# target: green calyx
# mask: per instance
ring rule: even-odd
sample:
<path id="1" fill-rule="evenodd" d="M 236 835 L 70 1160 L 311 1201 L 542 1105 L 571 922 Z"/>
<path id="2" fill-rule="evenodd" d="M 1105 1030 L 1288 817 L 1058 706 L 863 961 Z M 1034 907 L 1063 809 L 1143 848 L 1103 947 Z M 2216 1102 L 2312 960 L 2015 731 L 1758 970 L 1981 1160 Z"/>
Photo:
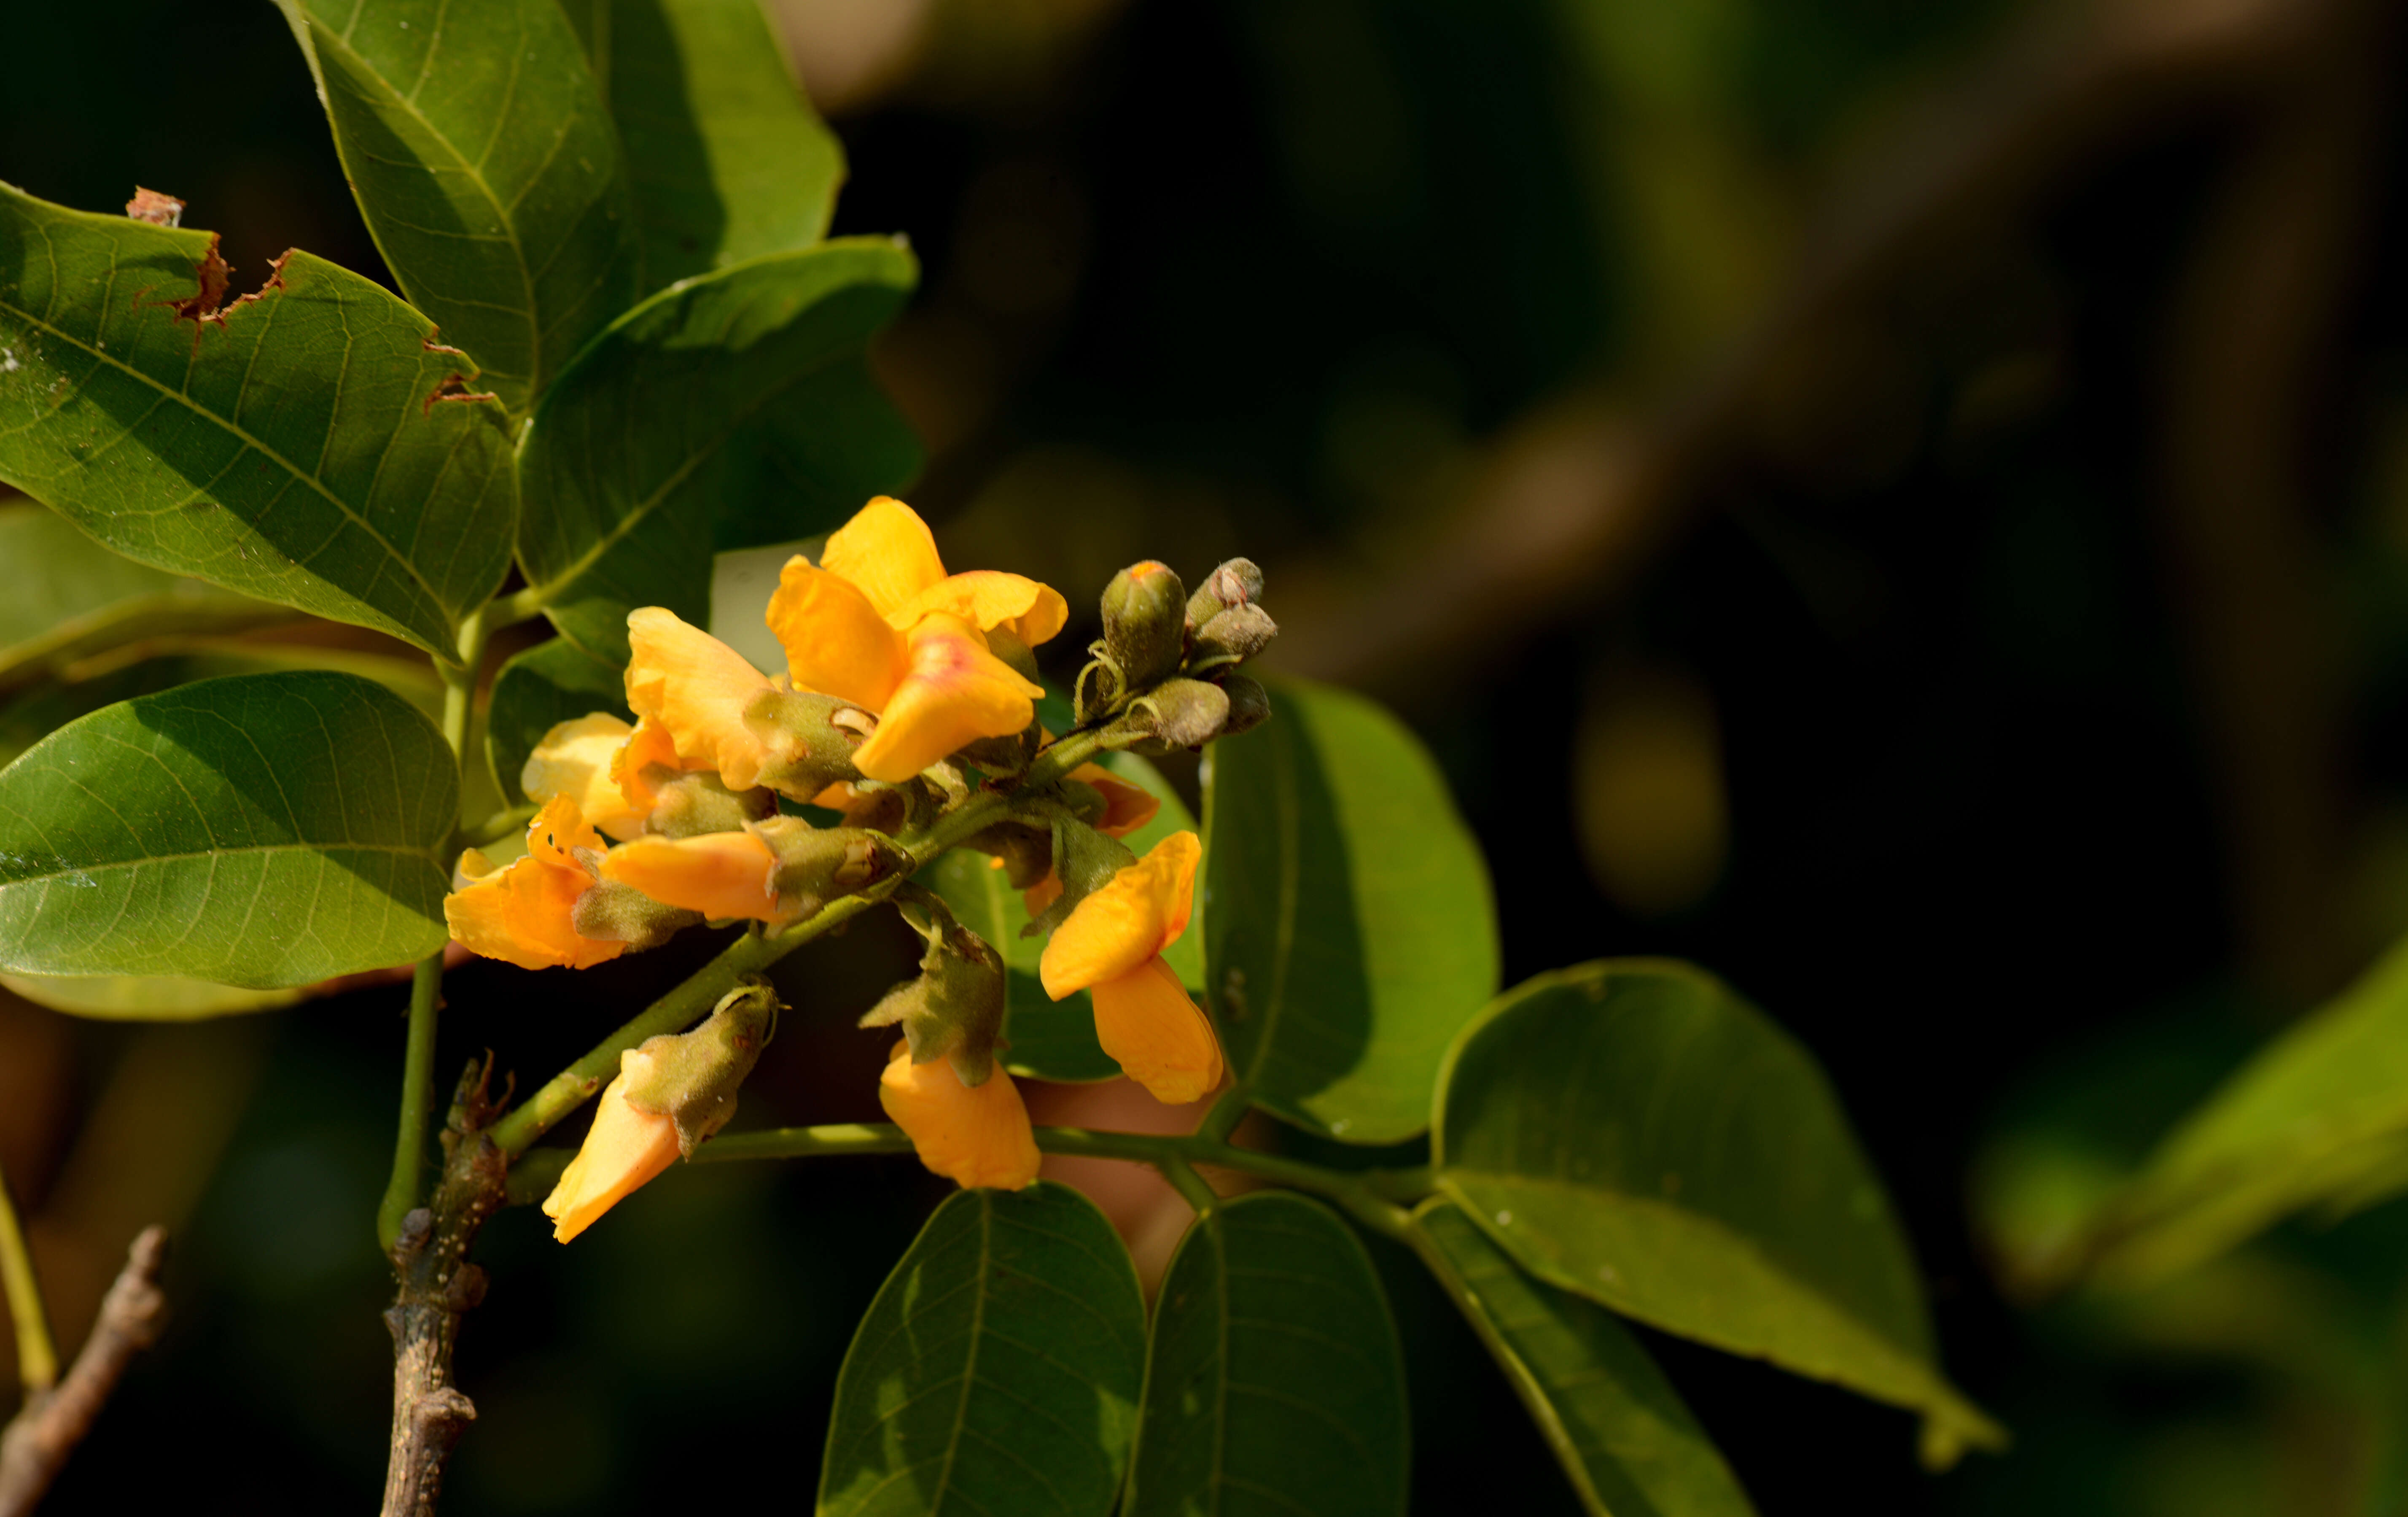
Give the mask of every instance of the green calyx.
<path id="1" fill-rule="evenodd" d="M 1074 818 L 1061 817 L 1054 822 L 1053 844 L 1054 872 L 1063 888 L 1059 898 L 1021 930 L 1024 938 L 1050 934 L 1085 898 L 1111 881 L 1120 871 L 1136 864 L 1136 856 L 1118 841 Z"/>
<path id="2" fill-rule="evenodd" d="M 741 715 L 747 730 L 762 743 L 765 752 L 759 783 L 792 800 L 807 803 L 834 783 L 859 781 L 852 754 L 874 729 L 876 719 L 858 708 L 830 696 L 775 687 L 762 691 L 747 702 Z"/>
<path id="3" fill-rule="evenodd" d="M 686 772 L 658 787 L 658 800 L 646 820 L 646 831 L 673 839 L 739 830 L 748 823 L 765 820 L 777 814 L 776 798 L 767 787 L 739 791 L 729 788 L 714 772 Z"/>
<path id="4" fill-rule="evenodd" d="M 1006 985 L 1002 960 L 996 950 L 957 920 L 939 898 L 917 890 L 896 902 L 906 920 L 922 934 L 925 945 L 918 977 L 893 988 L 859 1022 L 864 1028 L 900 1025 L 913 1064 L 946 1057 L 965 1087 L 976 1088 L 992 1076 L 995 1052 L 1001 1047 L 1006 1005 Z"/>
<path id="5" fill-rule="evenodd" d="M 597 881 L 579 895 L 571 909 L 571 926 L 580 936 L 594 940 L 626 944 L 629 951 L 645 951 L 664 945 L 675 932 L 704 920 L 698 912 L 663 904 L 632 887 L 614 881 Z"/>
<path id="6" fill-rule="evenodd" d="M 782 1004 L 767 980 L 752 976 L 721 998 L 704 1023 L 687 1033 L 654 1036 L 627 1055 L 623 1064 L 625 1098 L 636 1109 L 668 1117 L 674 1125 L 681 1154 L 691 1159 L 696 1148 L 724 1125 L 736 1110 L 738 1087 L 752 1071 L 769 1038 Z"/>
<path id="7" fill-rule="evenodd" d="M 909 855 L 884 834 L 855 828 L 817 829 L 798 816 L 780 816 L 748 825 L 746 830 L 767 845 L 776 857 L 770 879 L 781 919 L 794 920 L 813 916 L 834 901 L 867 889 L 909 865 Z"/>

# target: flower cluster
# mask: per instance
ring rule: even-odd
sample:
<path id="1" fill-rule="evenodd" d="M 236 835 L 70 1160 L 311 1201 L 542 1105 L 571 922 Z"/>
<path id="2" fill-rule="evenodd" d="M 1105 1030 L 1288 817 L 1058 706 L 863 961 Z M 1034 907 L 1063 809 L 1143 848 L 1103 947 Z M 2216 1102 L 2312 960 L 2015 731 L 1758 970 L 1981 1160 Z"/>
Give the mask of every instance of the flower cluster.
<path id="1" fill-rule="evenodd" d="M 928 1167 L 966 1186 L 1025 1187 L 1039 1160 L 1025 1105 L 995 1053 L 1005 1046 L 1002 957 L 905 876 L 932 859 L 939 835 L 987 854 L 1026 895 L 1034 932 L 1049 932 L 1039 977 L 1053 999 L 1090 991 L 1100 1046 L 1160 1101 L 1193 1102 L 1221 1084 L 1225 1062 L 1210 1022 L 1160 956 L 1186 928 L 1201 846 L 1192 831 L 1169 835 L 1140 860 L 1121 842 L 1155 814 L 1153 796 L 1096 765 L 1039 762 L 1056 740 L 1038 725 L 1035 649 L 1068 625 L 1068 604 L 1056 590 L 1014 573 L 946 571 L 925 524 L 904 503 L 880 497 L 827 539 L 816 563 L 799 554 L 786 564 L 765 614 L 787 667 L 767 675 L 729 646 L 657 606 L 631 613 L 625 691 L 636 723 L 599 712 L 554 726 L 524 765 L 522 787 L 538 807 L 516 859 L 464 853 L 445 909 L 453 937 L 474 952 L 528 968 L 588 968 L 708 920 L 779 932 L 854 894 L 891 898 L 927 943 L 917 978 L 891 991 L 863 1024 L 900 1028 L 879 1093 Z M 1078 750 L 1192 748 L 1266 716 L 1268 698 L 1234 670 L 1276 630 L 1259 609 L 1260 572 L 1233 559 L 1191 598 L 1169 570 L 1151 562 L 1123 571 L 1104 596 L 1104 631 L 1076 686 Z M 546 1207 L 564 1241 L 724 1123 L 777 1008 L 765 984 L 731 995 L 701 1027 L 625 1051 L 584 1145 Z"/>

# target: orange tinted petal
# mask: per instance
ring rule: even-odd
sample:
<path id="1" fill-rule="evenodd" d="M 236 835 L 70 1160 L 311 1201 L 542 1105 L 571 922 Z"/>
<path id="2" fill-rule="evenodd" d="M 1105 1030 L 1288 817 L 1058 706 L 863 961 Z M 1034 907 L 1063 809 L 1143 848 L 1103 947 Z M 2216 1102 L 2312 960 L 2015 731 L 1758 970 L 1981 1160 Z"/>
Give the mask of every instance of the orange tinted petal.
<path id="1" fill-rule="evenodd" d="M 1119 871 L 1112 879 L 1082 900 L 1054 932 L 1040 959 L 1039 975 L 1047 992 L 1054 1000 L 1131 973 L 1179 937 L 1185 928 L 1191 910 L 1194 874 L 1200 857 L 1200 844 L 1194 832 L 1181 831 L 1164 839 L 1140 860 Z"/>
<path id="2" fill-rule="evenodd" d="M 924 521 L 907 505 L 890 497 L 878 497 L 867 504 L 846 526 L 829 536 L 822 555 L 820 567 L 858 587 L 882 616 L 888 616 L 946 576 L 933 537 Z"/>
<path id="3" fill-rule="evenodd" d="M 1165 961 L 1156 955 L 1124 976 L 1099 982 L 1092 988 L 1096 1036 L 1105 1053 L 1120 1063 L 1125 1073 L 1163 1103 L 1174 1105 L 1196 1101 L 1220 1085 L 1226 1065 L 1211 1025 Z"/>
<path id="4" fill-rule="evenodd" d="M 581 815 L 601 831 L 623 841 L 640 833 L 645 816 L 629 805 L 612 775 L 615 759 L 633 731 L 628 723 L 608 713 L 595 713 L 553 726 L 535 747 L 521 772 L 521 788 L 538 804 L 562 796 L 573 802 Z"/>
<path id="5" fill-rule="evenodd" d="M 940 613 L 956 616 L 986 631 L 1001 628 L 1032 647 L 1058 634 L 1067 622 L 1067 602 L 1057 590 L 1024 576 L 997 571 L 981 571 L 952 575 L 932 585 L 886 616 L 892 625 L 908 629 L 924 614 Z"/>
<path id="6" fill-rule="evenodd" d="M 570 851 L 579 847 L 600 848 L 600 837 L 578 816 L 574 804 L 564 797 L 549 802 L 528 830 L 529 853 L 500 870 L 476 874 L 471 864 L 483 862 L 481 854 L 465 854 L 455 879 L 466 877 L 467 883 L 445 897 L 445 916 L 452 937 L 477 954 L 532 969 L 553 967 L 584 968 L 614 958 L 625 950 L 625 944 L 583 938 L 575 932 L 572 917 L 575 902 L 595 880 Z"/>
<path id="7" fill-rule="evenodd" d="M 743 708 L 754 696 L 771 687 L 770 681 L 734 650 L 661 607 L 644 607 L 629 613 L 628 625 L 632 657 L 624 678 L 629 705 L 641 717 L 654 720 L 672 737 L 681 767 L 715 769 L 731 787 L 748 788 L 756 783 L 763 758 L 762 744 L 742 720 Z"/>
<path id="8" fill-rule="evenodd" d="M 1023 1189 L 1036 1179 L 1039 1160 L 1026 1110 L 1010 1075 L 997 1065 L 985 1082 L 975 1088 L 964 1087 L 946 1058 L 916 1065 L 908 1059 L 908 1044 L 897 1042 L 880 1081 L 880 1100 L 888 1116 L 910 1135 L 924 1165 L 967 1188 Z"/>
<path id="9" fill-rule="evenodd" d="M 542 1206 L 543 1213 L 555 1221 L 555 1240 L 569 1242 L 620 1200 L 663 1172 L 680 1152 L 674 1123 L 669 1117 L 639 1111 L 627 1102 L 625 1092 L 633 1063 L 639 1072 L 646 1062 L 637 1049 L 622 1053 L 622 1071 L 606 1089 L 597 1102 L 594 1122 L 582 1146 Z"/>
<path id="10" fill-rule="evenodd" d="M 601 877 L 633 888 L 663 904 L 696 911 L 710 918 L 776 920 L 779 914 L 771 879 L 778 859 L 767 844 L 749 831 L 728 831 L 675 839 L 650 835 L 614 848 L 602 860 Z"/>
<path id="11" fill-rule="evenodd" d="M 622 747 L 613 755 L 609 776 L 630 808 L 640 816 L 647 816 L 659 800 L 658 787 L 648 771 L 656 766 L 674 771 L 681 769 L 674 739 L 658 718 L 641 717 Z"/>
<path id="12" fill-rule="evenodd" d="M 1104 798 L 1107 811 L 1096 829 L 1113 838 L 1122 838 L 1148 824 L 1159 811 L 1159 799 L 1142 787 L 1119 777 L 1095 763 L 1082 765 L 1067 777 L 1095 787 Z"/>
<path id="13" fill-rule="evenodd" d="M 910 634 L 910 672 L 886 703 L 879 727 L 854 753 L 854 766 L 867 778 L 896 782 L 905 780 L 969 742 L 982 737 L 1013 735 L 1025 730 L 1034 717 L 1033 699 L 1044 693 L 989 652 L 982 636 L 959 618 L 940 614 L 924 616 Z"/>
<path id="14" fill-rule="evenodd" d="M 1041 915 L 1060 898 L 1063 889 L 1058 874 L 1049 872 L 1045 876 L 1024 892 L 1024 903 L 1028 915 L 1033 918 Z M 994 861 L 997 867 L 1002 867 L 1004 861 L 999 859 Z"/>
<path id="15" fill-rule="evenodd" d="M 576 874 L 584 884 L 592 884 L 592 877 L 573 854 L 578 849 L 600 850 L 604 845 L 595 828 L 585 822 L 573 800 L 558 795 L 545 803 L 529 825 L 527 836 L 529 857 L 553 869 Z"/>
<path id="16" fill-rule="evenodd" d="M 796 555 L 783 568 L 767 612 L 767 622 L 785 652 L 795 687 L 829 694 L 874 711 L 882 710 L 910 667 L 905 638 L 885 621 L 868 597 L 853 583 Z"/>

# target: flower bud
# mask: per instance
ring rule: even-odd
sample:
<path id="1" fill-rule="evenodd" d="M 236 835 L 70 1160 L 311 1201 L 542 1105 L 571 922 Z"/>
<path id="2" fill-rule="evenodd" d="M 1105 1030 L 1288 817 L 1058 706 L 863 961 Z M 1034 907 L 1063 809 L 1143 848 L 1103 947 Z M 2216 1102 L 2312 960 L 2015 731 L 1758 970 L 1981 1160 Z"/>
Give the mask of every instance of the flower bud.
<path id="1" fill-rule="evenodd" d="M 1230 698 L 1220 686 L 1198 680 L 1182 678 L 1167 681 L 1133 702 L 1128 712 L 1108 730 L 1107 738 L 1115 747 L 1131 747 L 1143 754 L 1198 748 L 1222 732 L 1230 714 Z"/>
<path id="2" fill-rule="evenodd" d="M 860 779 L 853 756 L 877 726 L 875 716 L 835 697 L 772 686 L 751 696 L 742 708 L 742 726 L 761 744 L 762 755 L 758 782 L 797 802 L 808 802 L 830 785 Z"/>
<path id="3" fill-rule="evenodd" d="M 1241 675 L 1231 675 L 1223 682 L 1222 687 L 1229 701 L 1229 713 L 1221 736 L 1234 736 L 1252 730 L 1271 716 L 1271 707 L 1268 691 L 1256 681 Z"/>
<path id="4" fill-rule="evenodd" d="M 658 786 L 655 803 L 644 821 L 647 832 L 674 839 L 739 830 L 746 824 L 777 815 L 776 798 L 768 788 L 759 787 L 740 791 L 729 788 L 714 772 L 685 773 Z"/>
<path id="5" fill-rule="evenodd" d="M 1143 689 L 1177 671 L 1183 652 L 1185 591 L 1177 575 L 1164 565 L 1149 559 L 1119 571 L 1106 589 L 1102 600 L 1105 645 L 1129 689 Z"/>
<path id="6" fill-rule="evenodd" d="M 1226 609 L 1197 631 L 1188 663 L 1189 672 L 1201 675 L 1216 668 L 1232 667 L 1260 655 L 1280 630 L 1271 617 L 1257 605 L 1244 604 Z"/>
<path id="7" fill-rule="evenodd" d="M 934 912 L 906 904 L 905 916 L 926 940 L 918 977 L 894 988 L 860 1020 L 863 1027 L 901 1025 L 914 1064 L 946 1058 L 963 1086 L 975 1089 L 990 1077 L 1004 1022 L 1006 985 L 1003 962 L 995 949 L 951 917 L 939 904 Z"/>
<path id="8" fill-rule="evenodd" d="M 1246 558 L 1233 558 L 1221 564 L 1188 600 L 1184 616 L 1190 630 L 1200 628 L 1229 608 L 1258 602 L 1264 590 L 1264 577 L 1258 567 Z"/>
<path id="9" fill-rule="evenodd" d="M 624 943 L 627 951 L 644 951 L 663 945 L 677 932 L 705 920 L 701 913 L 658 903 L 632 887 L 605 879 L 586 889 L 577 899 L 571 910 L 571 924 L 579 936 L 598 941 Z"/>

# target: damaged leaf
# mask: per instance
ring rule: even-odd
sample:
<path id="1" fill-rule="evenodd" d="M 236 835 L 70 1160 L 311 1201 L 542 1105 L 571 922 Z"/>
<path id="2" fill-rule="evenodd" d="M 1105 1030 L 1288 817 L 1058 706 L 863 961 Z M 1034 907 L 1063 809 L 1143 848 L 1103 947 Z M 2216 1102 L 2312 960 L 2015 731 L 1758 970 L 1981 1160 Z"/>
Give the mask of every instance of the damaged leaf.
<path id="1" fill-rule="evenodd" d="M 208 298 L 214 236 L 66 209 L 0 184 L 0 479 L 47 503 L 110 548 L 136 560 L 302 611 L 389 632 L 444 658 L 454 655 L 460 618 L 492 593 L 505 571 L 514 505 L 506 420 L 492 404 L 423 406 L 461 359 L 428 349 L 429 323 L 378 284 L 306 253 L 288 253 L 265 289 L 222 308 Z"/>

